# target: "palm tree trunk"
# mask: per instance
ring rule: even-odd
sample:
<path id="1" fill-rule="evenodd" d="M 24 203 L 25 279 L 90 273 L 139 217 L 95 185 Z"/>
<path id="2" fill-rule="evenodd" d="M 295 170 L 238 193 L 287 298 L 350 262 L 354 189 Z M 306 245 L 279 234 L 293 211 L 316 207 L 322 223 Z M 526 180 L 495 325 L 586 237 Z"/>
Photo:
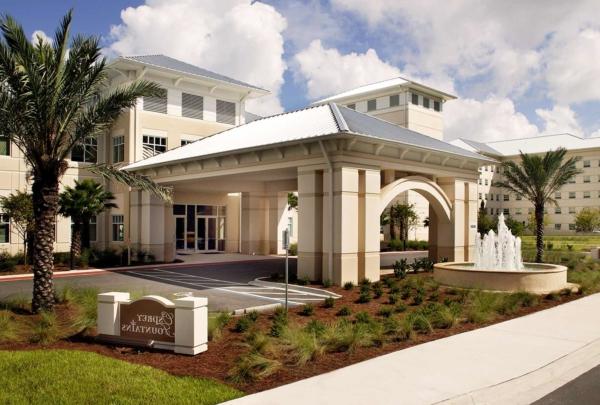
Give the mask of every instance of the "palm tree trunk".
<path id="1" fill-rule="evenodd" d="M 389 225 L 390 233 L 390 240 L 392 240 L 396 239 L 396 232 L 395 225 L 395 221 L 392 215 L 390 215 Z"/>
<path id="2" fill-rule="evenodd" d="M 89 249 L 90 247 L 90 219 L 85 217 L 82 221 L 81 232 L 81 249 Z"/>
<path id="3" fill-rule="evenodd" d="M 544 244 L 543 240 L 544 236 L 544 205 L 536 205 L 535 208 L 536 233 L 536 257 L 535 259 L 536 263 L 542 263 L 543 259 L 544 249 Z"/>
<path id="4" fill-rule="evenodd" d="M 75 264 L 75 260 L 79 258 L 81 254 L 81 230 L 82 228 L 80 220 L 76 219 L 74 221 L 72 234 L 71 237 L 70 262 L 70 268 L 74 270 Z"/>
<path id="5" fill-rule="evenodd" d="M 35 313 L 52 310 L 55 300 L 52 276 L 54 263 L 53 252 L 55 237 L 55 229 L 58 206 L 58 176 L 52 176 L 52 173 L 45 173 L 40 176 L 35 176 L 32 187 L 32 199 L 35 216 L 35 238 L 33 246 L 33 288 L 32 311 Z"/>

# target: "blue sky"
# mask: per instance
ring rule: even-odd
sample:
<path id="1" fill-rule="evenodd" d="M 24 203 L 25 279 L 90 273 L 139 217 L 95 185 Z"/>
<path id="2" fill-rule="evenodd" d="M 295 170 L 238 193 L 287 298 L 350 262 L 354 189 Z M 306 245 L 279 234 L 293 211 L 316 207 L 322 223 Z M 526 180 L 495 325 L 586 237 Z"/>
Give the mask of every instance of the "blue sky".
<path id="1" fill-rule="evenodd" d="M 316 99 L 367 83 L 402 75 L 454 93 L 460 98 L 447 104 L 444 113 L 447 140 L 461 136 L 482 140 L 496 140 L 568 131 L 583 136 L 600 135 L 600 23 L 595 16 L 600 15 L 600 2 L 589 0 L 567 2 L 555 0 L 520 2 L 516 0 L 497 1 L 461 0 L 445 3 L 435 1 L 363 0 L 263 0 L 180 0 L 30 1 L 4 0 L 1 10 L 16 17 L 30 34 L 39 29 L 51 36 L 61 16 L 71 7 L 75 10 L 74 32 L 101 36 L 107 56 L 122 54 L 163 53 L 268 88 L 274 95 L 249 104 L 249 109 L 264 115 L 302 107 Z"/>

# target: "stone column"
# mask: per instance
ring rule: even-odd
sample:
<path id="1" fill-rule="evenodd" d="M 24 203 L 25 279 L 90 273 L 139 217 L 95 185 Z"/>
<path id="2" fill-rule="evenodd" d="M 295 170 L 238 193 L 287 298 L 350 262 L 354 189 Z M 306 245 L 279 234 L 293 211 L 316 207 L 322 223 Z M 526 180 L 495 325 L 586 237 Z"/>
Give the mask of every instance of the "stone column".
<path id="1" fill-rule="evenodd" d="M 298 260 L 297 265 L 299 278 L 308 278 L 312 280 L 322 280 L 323 240 L 323 172 L 319 170 L 298 168 Z"/>
<path id="2" fill-rule="evenodd" d="M 139 237 L 139 248 L 154 255 L 157 261 L 165 261 L 165 250 L 167 245 L 171 245 L 175 242 L 167 238 L 166 232 L 171 229 L 166 222 L 166 212 L 168 212 L 168 208 L 165 202 L 158 197 L 144 191 L 139 193 L 139 207 L 140 218 L 138 226 L 140 230 Z"/>
<path id="3" fill-rule="evenodd" d="M 359 281 L 366 278 L 372 281 L 376 281 L 380 279 L 380 214 L 379 210 L 380 174 L 379 170 L 372 170 L 368 169 L 359 171 L 359 270 L 358 275 Z"/>
<path id="4" fill-rule="evenodd" d="M 207 350 L 208 332 L 208 319 L 207 298 L 203 297 L 184 297 L 173 301 L 175 305 L 175 344 L 174 351 L 181 354 L 194 355 L 203 352 Z"/>
<path id="5" fill-rule="evenodd" d="M 478 201 L 477 184 L 475 180 L 464 182 L 465 188 L 465 239 L 464 243 L 465 249 L 464 261 L 473 261 L 475 258 L 475 246 L 477 235 L 477 219 L 479 206 Z"/>
<path id="6" fill-rule="evenodd" d="M 243 192 L 241 198 L 242 211 L 241 216 L 241 228 L 240 232 L 241 238 L 241 253 L 253 255 L 254 254 L 265 255 L 269 253 L 268 234 L 267 228 L 268 220 L 268 204 L 263 193 L 250 192 Z"/>
<path id="7" fill-rule="evenodd" d="M 98 334 L 110 335 L 115 336 L 120 336 L 119 302 L 128 302 L 131 294 L 123 292 L 109 292 L 107 293 L 102 293 L 97 295 L 97 312 L 98 316 L 97 323 L 97 330 Z"/>

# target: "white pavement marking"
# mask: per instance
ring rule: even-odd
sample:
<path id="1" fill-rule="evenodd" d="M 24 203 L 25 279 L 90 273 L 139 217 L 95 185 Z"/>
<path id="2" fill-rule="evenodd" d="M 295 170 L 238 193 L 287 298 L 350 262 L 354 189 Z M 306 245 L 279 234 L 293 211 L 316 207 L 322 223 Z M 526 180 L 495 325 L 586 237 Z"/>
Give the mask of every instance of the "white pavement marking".
<path id="1" fill-rule="evenodd" d="M 284 289 L 275 287 L 266 287 L 252 286 L 241 283 L 195 275 L 176 272 L 162 269 L 151 270 L 129 271 L 128 273 L 160 281 L 183 284 L 198 288 L 202 288 L 211 289 L 273 301 L 280 302 L 284 302 L 284 298 L 271 297 L 271 295 L 285 295 Z M 288 303 L 293 304 L 300 305 L 304 302 L 309 301 L 320 301 L 329 295 L 311 293 L 290 289 L 288 291 Z"/>

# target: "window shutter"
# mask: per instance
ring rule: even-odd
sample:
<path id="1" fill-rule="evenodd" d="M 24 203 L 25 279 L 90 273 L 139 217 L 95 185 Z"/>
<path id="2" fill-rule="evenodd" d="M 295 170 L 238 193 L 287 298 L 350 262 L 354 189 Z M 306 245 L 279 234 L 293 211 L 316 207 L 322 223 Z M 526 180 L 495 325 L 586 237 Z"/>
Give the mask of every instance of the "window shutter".
<path id="1" fill-rule="evenodd" d="M 149 111 L 161 113 L 166 114 L 167 112 L 167 90 L 162 88 L 160 96 L 144 97 L 143 100 L 143 108 L 145 111 Z"/>
<path id="2" fill-rule="evenodd" d="M 182 93 L 182 116 L 185 117 L 199 119 L 203 119 L 203 97 L 186 93 Z"/>
<path id="3" fill-rule="evenodd" d="M 217 100 L 217 122 L 222 123 L 228 124 L 235 125 L 235 103 L 219 100 Z"/>

